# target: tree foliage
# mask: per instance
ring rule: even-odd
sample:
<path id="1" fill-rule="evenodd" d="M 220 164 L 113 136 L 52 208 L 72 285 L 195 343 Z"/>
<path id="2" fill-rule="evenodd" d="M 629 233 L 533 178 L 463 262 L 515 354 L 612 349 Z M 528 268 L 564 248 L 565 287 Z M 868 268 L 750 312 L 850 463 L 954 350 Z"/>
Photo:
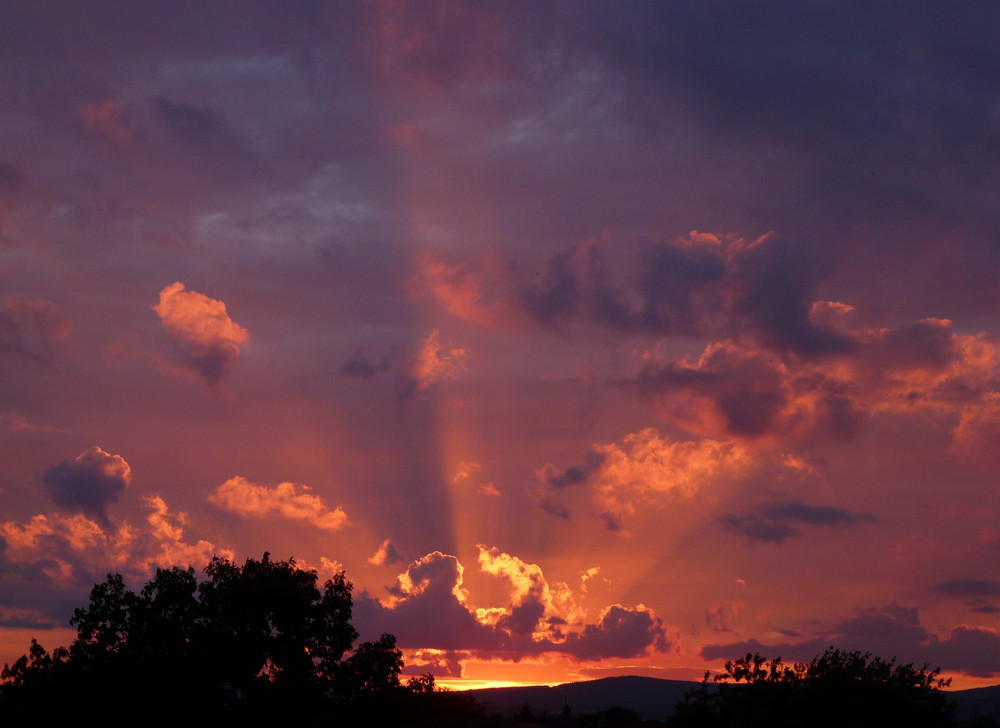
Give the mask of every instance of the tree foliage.
<path id="1" fill-rule="evenodd" d="M 112 703 L 128 708 L 148 710 L 153 703 L 163 712 L 189 715 L 194 708 L 204 717 L 213 712 L 227 717 L 252 716 L 257 721 L 275 711 L 288 719 L 298 711 L 303 722 L 309 722 L 336 708 L 343 711 L 357 695 L 384 694 L 401 688 L 402 654 L 391 635 L 355 646 L 358 635 L 352 625 L 352 585 L 341 572 L 319 587 L 316 572 L 299 569 L 293 560 L 273 561 L 266 552 L 261 560 L 248 559 L 243 566 L 216 557 L 205 567 L 205 579 L 199 582 L 193 568 L 158 569 L 154 577 L 137 592 L 129 590 L 120 574 L 112 574 L 92 589 L 88 606 L 76 609 L 70 621 L 78 633 L 69 648 L 59 648 L 50 654 L 34 640 L 28 653 L 2 671 L 3 689 L 0 705 L 7 715 L 30 714 L 45 696 L 58 694 L 68 714 Z"/>
<path id="2" fill-rule="evenodd" d="M 700 688 L 688 694 L 669 725 L 679 728 L 698 726 L 726 727 L 731 726 L 780 728 L 796 726 L 893 725 L 932 728 L 956 725 L 954 718 L 955 706 L 942 691 L 951 681 L 940 678 L 940 670 L 899 663 L 857 651 L 851 652 L 831 647 L 808 663 L 785 663 L 779 658 L 771 660 L 754 653 L 725 663 L 725 670 L 712 678 L 708 672 Z"/>

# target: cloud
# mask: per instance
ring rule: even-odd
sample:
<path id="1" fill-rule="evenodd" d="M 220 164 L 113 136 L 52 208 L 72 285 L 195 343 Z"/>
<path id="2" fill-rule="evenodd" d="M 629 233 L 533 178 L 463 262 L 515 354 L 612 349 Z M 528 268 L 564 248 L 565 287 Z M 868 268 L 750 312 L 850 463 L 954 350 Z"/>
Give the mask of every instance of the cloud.
<path id="1" fill-rule="evenodd" d="M 780 544 L 787 538 L 802 535 L 791 524 L 831 527 L 842 527 L 876 520 L 869 514 L 855 514 L 835 507 L 810 505 L 796 500 L 782 500 L 760 506 L 755 512 L 745 515 L 726 514 L 719 519 L 725 529 L 744 535 L 750 543 L 757 541 L 762 542 Z"/>
<path id="2" fill-rule="evenodd" d="M 699 654 L 706 660 L 730 659 L 748 652 L 757 652 L 769 658 L 779 657 L 787 661 L 807 661 L 820 654 L 830 645 L 849 650 L 867 651 L 883 657 L 894 657 L 902 661 L 939 667 L 946 672 L 958 672 L 981 677 L 992 677 L 1000 674 L 1000 634 L 991 629 L 959 626 L 948 631 L 943 638 L 929 632 L 920 622 L 917 609 L 892 604 L 880 609 L 866 610 L 842 621 L 816 638 L 797 643 L 763 644 L 755 639 L 725 644 L 704 644 Z"/>
<path id="3" fill-rule="evenodd" d="M 705 439 L 697 441 L 674 441 L 664 437 L 653 427 L 626 436 L 621 443 L 593 444 L 583 463 L 560 471 L 549 463 L 536 473 L 541 486 L 539 501 L 543 508 L 554 515 L 568 517 L 569 513 L 560 503 L 560 493 L 575 486 L 586 485 L 591 494 L 594 511 L 609 529 L 625 533 L 626 520 L 635 512 L 636 503 L 653 501 L 663 497 L 692 498 L 699 489 L 720 479 L 740 477 L 754 462 L 749 453 L 737 443 Z"/>
<path id="4" fill-rule="evenodd" d="M 570 633 L 562 651 L 577 660 L 584 661 L 613 657 L 622 658 L 632 658 L 651 652 L 669 652 L 676 643 L 676 635 L 670 635 L 662 620 L 651 610 L 640 604 L 634 608 L 627 608 L 616 603 L 602 611 L 599 621 L 595 624 L 586 625 L 582 632 Z"/>
<path id="5" fill-rule="evenodd" d="M 308 486 L 291 483 L 282 483 L 272 488 L 256 485 L 240 476 L 235 476 L 222 484 L 207 498 L 210 502 L 245 517 L 262 518 L 274 512 L 287 519 L 303 521 L 323 530 L 337 531 L 351 524 L 341 505 L 331 511 L 321 497 L 313 494 Z"/>
<path id="6" fill-rule="evenodd" d="M 54 303 L 40 299 L 32 301 L 19 294 L 8 295 L 0 312 L 0 351 L 14 352 L 43 363 L 51 359 L 58 344 L 67 340 L 70 328 L 68 322 Z"/>
<path id="7" fill-rule="evenodd" d="M 776 352 L 811 358 L 851 352 L 852 339 L 812 317 L 814 293 L 827 271 L 805 246 L 797 245 L 771 234 L 754 239 L 694 232 L 670 242 L 645 245 L 625 271 L 615 270 L 604 251 L 606 243 L 593 238 L 554 254 L 544 263 L 542 275 L 523 276 L 513 261 L 504 272 L 494 266 L 495 287 L 503 291 L 486 300 L 481 276 L 472 275 L 465 264 L 450 265 L 421 258 L 422 282 L 436 300 L 457 317 L 492 326 L 502 315 L 512 322 L 519 316 L 565 334 L 598 327 L 626 334 L 701 336 L 729 338 Z"/>
<path id="8" fill-rule="evenodd" d="M 83 105 L 77 108 L 77 117 L 86 133 L 117 145 L 127 144 L 132 138 L 132 132 L 126 122 L 122 108 L 114 100 L 106 100 Z"/>
<path id="9" fill-rule="evenodd" d="M 389 590 L 390 597 L 384 602 L 362 592 L 355 601 L 354 620 L 361 635 L 389 632 L 396 635 L 401 648 L 431 648 L 445 650 L 497 649 L 501 638 L 493 629 L 477 620 L 467 603 L 467 595 L 464 585 L 464 568 L 456 557 L 435 551 L 411 563 Z"/>
<path id="10" fill-rule="evenodd" d="M 972 597 L 995 596 L 1000 595 L 1000 582 L 982 579 L 964 579 L 962 580 L 954 580 L 937 584 L 934 590 L 953 596 L 968 596 Z"/>
<path id="11" fill-rule="evenodd" d="M 478 564 L 481 571 L 506 580 L 510 587 L 509 597 L 509 612 L 494 617 L 496 625 L 513 634 L 532 635 L 537 639 L 545 639 L 551 630 L 551 625 L 580 622 L 586 614 L 576 594 L 564 583 L 548 584 L 539 565 L 525 562 L 517 557 L 494 548 L 478 545 Z"/>
<path id="12" fill-rule="evenodd" d="M 248 332 L 229 317 L 224 303 L 194 291 L 187 291 L 182 283 L 176 282 L 160 291 L 158 304 L 153 307 L 175 343 L 184 361 L 198 371 L 210 386 L 214 386 L 231 370 L 236 360 L 249 338 Z"/>
<path id="13" fill-rule="evenodd" d="M 617 657 L 635 657 L 652 652 L 670 651 L 677 643 L 676 630 L 667 626 L 652 610 L 640 605 L 628 608 L 616 603 L 602 610 L 598 621 L 587 624 L 579 595 L 564 584 L 548 585 L 540 567 L 493 548 L 479 546 L 479 564 L 482 571 L 504 579 L 510 588 L 506 605 L 473 608 L 464 580 L 464 568 L 456 558 L 436 551 L 412 562 L 389 591 L 390 596 L 383 602 L 363 593 L 355 602 L 355 621 L 362 634 L 389 631 L 396 635 L 402 648 L 460 652 L 478 659 L 516 660 L 547 654 L 561 654 L 578 661 Z M 582 576 L 580 594 L 594 573 L 591 569 Z"/>
<path id="14" fill-rule="evenodd" d="M 368 563 L 377 566 L 391 566 L 404 560 L 397 550 L 394 544 L 389 539 L 385 539 L 380 545 L 374 554 L 368 558 Z"/>
<path id="15" fill-rule="evenodd" d="M 145 521 L 134 524 L 126 521 L 112 527 L 79 513 L 71 516 L 36 515 L 22 523 L 12 521 L 0 522 L 0 601 L 4 606 L 27 609 L 43 618 L 64 622 L 66 613 L 71 612 L 94 583 L 101 581 L 110 570 L 122 573 L 129 581 L 136 582 L 149 578 L 156 568 L 203 566 L 215 555 L 232 559 L 235 552 L 203 539 L 191 542 L 184 540 L 189 517 L 183 512 L 171 512 L 164 500 L 156 495 L 143 499 L 149 511 Z"/>
<path id="16" fill-rule="evenodd" d="M 798 366 L 768 352 L 747 348 L 731 343 L 715 343 L 708 346 L 696 361 L 685 357 L 678 360 L 656 361 L 652 356 L 629 383 L 640 398 L 655 404 L 662 415 L 691 432 L 711 436 L 723 435 L 748 440 L 794 437 L 814 433 L 845 437 L 854 434 L 867 415 L 862 403 L 847 394 L 855 388 L 828 375 L 823 370 L 811 365 Z"/>
<path id="17" fill-rule="evenodd" d="M 208 563 L 214 557 L 233 559 L 235 555 L 231 550 L 220 547 L 207 540 L 201 539 L 193 543 L 184 542 L 184 533 L 189 524 L 189 516 L 184 512 L 172 513 L 163 499 L 155 495 L 144 499 L 150 510 L 147 520 L 153 541 L 158 548 L 147 555 L 144 559 L 150 564 L 162 568 L 167 568 L 174 565 L 200 567 Z"/>
<path id="18" fill-rule="evenodd" d="M 1000 384 L 1000 344 L 987 334 L 956 334 L 950 320 L 926 319 L 896 328 L 844 328 L 844 333 L 853 343 L 849 353 L 817 359 L 789 358 L 729 341 L 710 343 L 698 358 L 665 358 L 655 349 L 648 352 L 638 373 L 624 382 L 642 399 L 653 404 L 663 417 L 691 432 L 708 436 L 724 435 L 748 441 L 798 440 L 819 436 L 847 439 L 858 434 L 862 425 L 880 412 L 911 413 L 927 407 L 962 418 L 954 433 L 957 451 L 977 454 L 995 435 L 996 392 Z"/>
<path id="19" fill-rule="evenodd" d="M 176 138 L 188 143 L 202 147 L 210 147 L 227 141 L 229 135 L 224 121 L 220 115 L 210 109 L 198 107 L 188 103 L 159 97 L 149 99 L 149 106 Z"/>
<path id="20" fill-rule="evenodd" d="M 421 341 L 420 346 L 411 363 L 408 375 L 403 381 L 399 394 L 400 399 L 409 399 L 417 395 L 435 382 L 456 378 L 465 368 L 466 350 L 442 345 L 439 330 L 433 329 L 427 338 Z"/>
<path id="21" fill-rule="evenodd" d="M 706 625 L 714 632 L 727 633 L 735 631 L 733 625 L 745 606 L 743 602 L 735 601 L 712 604 L 705 612 L 705 619 Z"/>
<path id="22" fill-rule="evenodd" d="M 965 605 L 974 612 L 984 614 L 995 614 L 1000 613 L 1000 608 L 992 597 L 1000 597 L 1000 582 L 982 579 L 965 579 L 945 582 L 935 585 L 934 590 L 949 596 L 966 597 Z"/>
<path id="23" fill-rule="evenodd" d="M 47 469 L 43 475 L 43 481 L 46 491 L 58 506 L 69 511 L 79 512 L 96 520 L 105 527 L 111 525 L 107 510 L 110 504 L 116 502 L 131 482 L 131 470 L 126 461 L 119 455 L 111 454 L 94 445 L 73 459 L 65 460 Z"/>
<path id="24" fill-rule="evenodd" d="M 369 347 L 361 347 L 337 370 L 342 376 L 366 379 L 371 379 L 388 370 L 391 366 L 388 356 L 374 358 Z"/>

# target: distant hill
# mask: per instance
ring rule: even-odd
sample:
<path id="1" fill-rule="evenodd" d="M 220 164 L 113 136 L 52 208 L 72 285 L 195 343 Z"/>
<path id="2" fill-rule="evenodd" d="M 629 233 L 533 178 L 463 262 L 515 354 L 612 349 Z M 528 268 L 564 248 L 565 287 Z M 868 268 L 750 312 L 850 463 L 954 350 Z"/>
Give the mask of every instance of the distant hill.
<path id="1" fill-rule="evenodd" d="M 535 714 L 560 714 L 565 706 L 569 705 L 575 717 L 615 707 L 632 709 L 645 720 L 661 720 L 672 713 L 687 691 L 698 688 L 701 682 L 669 680 L 634 676 L 618 676 L 583 682 L 569 683 L 553 687 L 539 686 L 478 689 L 470 692 L 492 712 L 510 715 L 527 703 Z M 985 714 L 996 713 L 1000 716 L 1000 685 L 990 687 L 948 692 L 949 697 L 958 703 L 958 718 L 964 718 L 976 713 Z"/>
<path id="2" fill-rule="evenodd" d="M 635 676 L 616 676 L 591 681 L 571 683 L 550 687 L 544 686 L 489 688 L 470 691 L 489 711 L 510 715 L 527 703 L 535 714 L 560 714 L 565 705 L 570 705 L 574 717 L 615 707 L 629 708 L 648 720 L 661 720 L 673 712 L 676 705 L 686 692 L 699 686 L 698 682 L 668 680 Z"/>
<path id="3" fill-rule="evenodd" d="M 1000 685 L 987 687 L 957 691 L 947 693 L 958 703 L 957 717 L 965 719 L 975 713 L 986 715 L 995 713 L 1000 717 Z"/>

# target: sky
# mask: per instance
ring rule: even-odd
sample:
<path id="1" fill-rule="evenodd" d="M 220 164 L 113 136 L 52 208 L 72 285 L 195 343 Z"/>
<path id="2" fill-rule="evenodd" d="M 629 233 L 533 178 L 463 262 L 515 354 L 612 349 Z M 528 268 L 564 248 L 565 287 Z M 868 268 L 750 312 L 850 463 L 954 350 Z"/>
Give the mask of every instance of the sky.
<path id="1" fill-rule="evenodd" d="M 67 619 L 109 571 L 140 587 L 159 568 L 205 564 L 212 558 L 292 558 L 324 579 L 343 569 L 354 586 L 354 623 L 364 640 L 395 633 L 410 675 L 429 672 L 451 687 L 581 680 L 625 673 L 691 680 L 748 651 L 805 661 L 832 645 L 940 668 L 959 688 L 1000 682 L 1000 74 L 1000 7 L 993 3 L 745 2 L 408 2 L 11 0 L 0 5 L 0 664 L 17 659 L 33 636 L 50 649 L 73 638 Z"/>

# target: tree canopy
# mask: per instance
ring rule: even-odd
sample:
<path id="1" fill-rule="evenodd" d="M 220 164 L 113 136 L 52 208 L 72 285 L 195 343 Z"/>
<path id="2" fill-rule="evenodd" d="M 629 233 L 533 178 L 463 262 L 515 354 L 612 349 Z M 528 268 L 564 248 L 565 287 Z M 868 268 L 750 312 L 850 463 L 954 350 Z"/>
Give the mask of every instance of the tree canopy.
<path id="1" fill-rule="evenodd" d="M 955 706 L 942 691 L 950 682 L 939 677 L 940 670 L 901 664 L 865 653 L 831 647 L 808 663 L 785 663 L 779 658 L 772 660 L 750 653 L 736 660 L 725 662 L 725 671 L 712 677 L 707 673 L 701 687 L 687 695 L 670 724 L 676 728 L 728 726 L 782 728 L 796 726 L 842 726 L 852 724 L 933 728 L 956 725 L 954 718 Z"/>
<path id="2" fill-rule="evenodd" d="M 193 568 L 158 569 L 154 577 L 137 592 L 129 590 L 120 574 L 109 574 L 105 582 L 93 586 L 88 606 L 76 609 L 70 622 L 78 634 L 68 648 L 59 647 L 50 654 L 33 639 L 29 653 L 4 668 L 0 707 L 7 715 L 32 712 L 57 690 L 67 714 L 112 703 L 126 709 L 147 710 L 154 704 L 161 713 L 224 713 L 230 719 L 242 714 L 259 718 L 279 709 L 285 721 L 301 709 L 303 722 L 335 707 L 353 704 L 367 696 L 401 690 L 402 655 L 392 634 L 355 646 L 358 635 L 352 625 L 352 586 L 342 571 L 319 587 L 316 571 L 299 569 L 293 560 L 273 561 L 266 552 L 261 560 L 248 559 L 243 566 L 216 557 L 204 568 L 205 580 L 199 581 Z M 427 678 L 418 685 L 418 691 L 427 692 Z"/>

